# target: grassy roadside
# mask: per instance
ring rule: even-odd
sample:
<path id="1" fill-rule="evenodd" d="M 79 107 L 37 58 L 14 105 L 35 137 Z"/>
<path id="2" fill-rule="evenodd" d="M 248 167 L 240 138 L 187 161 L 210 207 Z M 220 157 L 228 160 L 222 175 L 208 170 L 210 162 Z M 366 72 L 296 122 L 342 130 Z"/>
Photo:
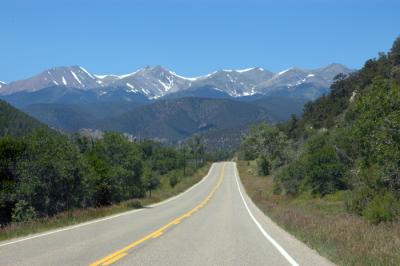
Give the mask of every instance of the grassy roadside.
<path id="1" fill-rule="evenodd" d="M 140 208 L 144 206 L 159 202 L 182 192 L 201 180 L 207 173 L 211 165 L 212 164 L 208 164 L 199 169 L 191 176 L 183 178 L 176 186 L 172 188 L 169 183 L 169 178 L 163 175 L 160 179 L 161 184 L 160 187 L 152 192 L 152 198 L 147 197 L 139 199 L 134 199 L 109 206 L 96 208 L 78 209 L 58 214 L 52 217 L 37 219 L 26 223 L 12 224 L 0 229 L 0 241 L 28 235 L 62 227 L 69 226 L 80 223 L 127 211 Z"/>
<path id="2" fill-rule="evenodd" d="M 382 223 L 374 226 L 361 218 L 347 213 L 343 199 L 343 195 L 339 193 L 322 199 L 318 199 L 305 195 L 295 198 L 290 198 L 285 196 L 273 194 L 273 176 L 261 177 L 257 176 L 255 161 L 250 163 L 239 161 L 238 166 L 239 174 L 248 194 L 259 208 L 278 224 L 321 254 L 339 265 L 400 265 L 400 223 Z"/>

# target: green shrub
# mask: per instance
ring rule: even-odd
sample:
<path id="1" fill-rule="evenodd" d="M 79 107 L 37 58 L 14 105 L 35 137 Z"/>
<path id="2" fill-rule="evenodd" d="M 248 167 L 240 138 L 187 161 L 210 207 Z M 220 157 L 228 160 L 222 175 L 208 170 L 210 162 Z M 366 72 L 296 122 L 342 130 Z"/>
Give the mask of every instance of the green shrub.
<path id="1" fill-rule="evenodd" d="M 175 174 L 173 174 L 169 176 L 169 183 L 172 188 L 173 188 L 180 182 L 180 178 Z"/>
<path id="2" fill-rule="evenodd" d="M 276 177 L 275 181 L 274 193 L 283 193 L 289 195 L 296 195 L 300 192 L 300 188 L 305 176 L 304 167 L 304 163 L 301 161 L 295 161 L 282 169 Z"/>
<path id="3" fill-rule="evenodd" d="M 375 224 L 381 222 L 393 221 L 393 220 L 397 219 L 400 211 L 400 204 L 394 197 L 391 193 L 386 193 L 383 195 L 376 195 L 369 203 L 363 211 L 363 216 L 368 220 Z"/>
<path id="4" fill-rule="evenodd" d="M 12 221 L 17 223 L 24 222 L 35 219 L 37 215 L 35 209 L 31 206 L 30 206 L 28 202 L 24 200 L 21 200 L 16 203 L 15 207 L 12 212 Z"/>
<path id="5" fill-rule="evenodd" d="M 328 135 L 320 135 L 313 139 L 307 143 L 307 152 L 304 156 L 306 179 L 306 184 L 313 194 L 322 196 L 333 193 L 337 191 L 346 188 L 345 179 L 345 172 L 346 174 L 345 166 L 341 161 L 333 145 L 329 144 L 329 140 Z"/>
<path id="6" fill-rule="evenodd" d="M 361 215 L 373 197 L 373 191 L 368 187 L 364 185 L 359 184 L 359 187 L 348 193 L 345 203 L 346 203 L 346 209 L 350 212 L 357 213 L 355 214 Z"/>
<path id="7" fill-rule="evenodd" d="M 260 156 L 257 160 L 257 169 L 258 175 L 265 176 L 269 174 L 270 173 L 270 169 L 271 167 L 270 163 L 265 156 Z"/>

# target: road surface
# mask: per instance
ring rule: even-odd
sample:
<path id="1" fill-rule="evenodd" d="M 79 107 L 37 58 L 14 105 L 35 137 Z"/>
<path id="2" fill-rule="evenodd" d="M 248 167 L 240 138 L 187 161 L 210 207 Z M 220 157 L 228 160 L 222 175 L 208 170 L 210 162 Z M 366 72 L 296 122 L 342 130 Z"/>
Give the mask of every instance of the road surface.
<path id="1" fill-rule="evenodd" d="M 0 265 L 147 265 L 311 265 L 331 265 L 331 263 L 277 226 L 256 207 L 246 194 L 238 176 L 235 162 L 214 163 L 207 176 L 199 183 L 185 192 L 167 201 L 144 208 L 66 228 L 0 243 Z"/>

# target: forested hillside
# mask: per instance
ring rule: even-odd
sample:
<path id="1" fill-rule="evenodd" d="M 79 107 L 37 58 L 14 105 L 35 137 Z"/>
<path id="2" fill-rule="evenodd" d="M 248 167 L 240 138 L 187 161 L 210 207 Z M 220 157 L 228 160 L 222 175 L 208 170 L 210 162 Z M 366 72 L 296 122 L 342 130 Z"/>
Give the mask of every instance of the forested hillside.
<path id="1" fill-rule="evenodd" d="M 45 125 L 34 119 L 30 117 L 24 113 L 16 109 L 4 101 L 0 100 L 0 136 L 7 135 L 5 134 L 20 136 L 33 131 L 34 130 L 40 128 L 47 128 Z"/>
<path id="2" fill-rule="evenodd" d="M 170 143 L 187 138 L 194 134 L 200 133 L 206 136 L 208 148 L 235 150 L 240 146 L 240 135 L 246 131 L 249 125 L 265 120 L 269 122 L 276 122 L 289 120 L 291 114 L 301 115 L 306 100 L 301 98 L 276 97 L 270 96 L 265 97 L 258 95 L 256 96 L 243 97 L 236 99 L 215 99 L 200 97 L 174 98 L 157 100 L 151 103 L 128 102 L 108 102 L 77 104 L 68 104 L 50 103 L 34 104 L 22 107 L 21 110 L 51 127 L 68 132 L 76 132 L 82 129 L 98 129 L 125 132 L 132 134 L 139 138 L 158 138 Z"/>
<path id="3" fill-rule="evenodd" d="M 243 102 L 225 99 L 220 99 L 198 98 L 191 97 L 187 98 L 164 100 L 158 101 L 152 104 L 139 107 L 134 109 L 119 116 L 98 121 L 96 128 L 104 130 L 116 130 L 120 132 L 126 132 L 137 136 L 149 138 L 154 138 L 171 141 L 175 141 L 189 137 L 194 134 L 206 132 L 211 129 L 225 129 L 239 127 L 262 121 L 273 121 L 272 115 L 262 107 Z"/>
<path id="4" fill-rule="evenodd" d="M 241 154 L 247 160 L 256 159 L 260 173 L 264 175 L 272 172 L 274 176 L 274 190 L 276 194 L 290 195 L 294 197 L 307 194 L 317 197 L 324 197 L 328 195 L 342 195 L 348 211 L 364 217 L 374 223 L 399 220 L 400 214 L 400 38 L 397 38 L 388 54 L 381 53 L 378 58 L 367 61 L 362 69 L 347 76 L 341 75 L 337 76 L 329 94 L 305 105 L 303 118 L 297 119 L 294 115 L 289 122 L 272 126 L 265 124 L 254 127 L 242 141 Z"/>
<path id="5" fill-rule="evenodd" d="M 52 127 L 68 132 L 75 132 L 85 128 L 93 128 L 98 120 L 110 119 L 110 118 L 122 115 L 124 113 L 132 110 L 139 106 L 144 105 L 144 103 L 134 102 L 124 103 L 126 102 L 102 102 L 98 103 L 72 104 L 60 104 L 56 103 L 44 104 L 46 103 L 38 104 L 34 104 L 22 107 L 21 110 L 42 122 Z"/>

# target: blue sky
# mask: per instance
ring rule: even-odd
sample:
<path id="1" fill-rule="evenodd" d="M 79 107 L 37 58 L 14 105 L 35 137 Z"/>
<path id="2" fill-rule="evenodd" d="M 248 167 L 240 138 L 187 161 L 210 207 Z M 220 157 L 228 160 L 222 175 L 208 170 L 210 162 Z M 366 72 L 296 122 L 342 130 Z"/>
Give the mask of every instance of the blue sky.
<path id="1" fill-rule="evenodd" d="M 249 0 L 245 1 L 205 0 L 158 0 L 108 0 L 46 0 L 5 0 L 0 2 L 0 79 L 7 82 L 33 75 L 53 66 L 80 65 L 95 73 L 128 73 L 147 65 L 162 65 L 186 76 L 197 76 L 219 69 L 229 69 L 259 66 L 276 72 L 291 66 L 307 68 L 316 68 L 333 62 L 342 63 L 352 68 L 360 68 L 365 60 L 376 56 L 378 52 L 388 50 L 396 37 L 400 35 L 400 1 L 358 0 L 289 0 L 273 1 Z"/>

